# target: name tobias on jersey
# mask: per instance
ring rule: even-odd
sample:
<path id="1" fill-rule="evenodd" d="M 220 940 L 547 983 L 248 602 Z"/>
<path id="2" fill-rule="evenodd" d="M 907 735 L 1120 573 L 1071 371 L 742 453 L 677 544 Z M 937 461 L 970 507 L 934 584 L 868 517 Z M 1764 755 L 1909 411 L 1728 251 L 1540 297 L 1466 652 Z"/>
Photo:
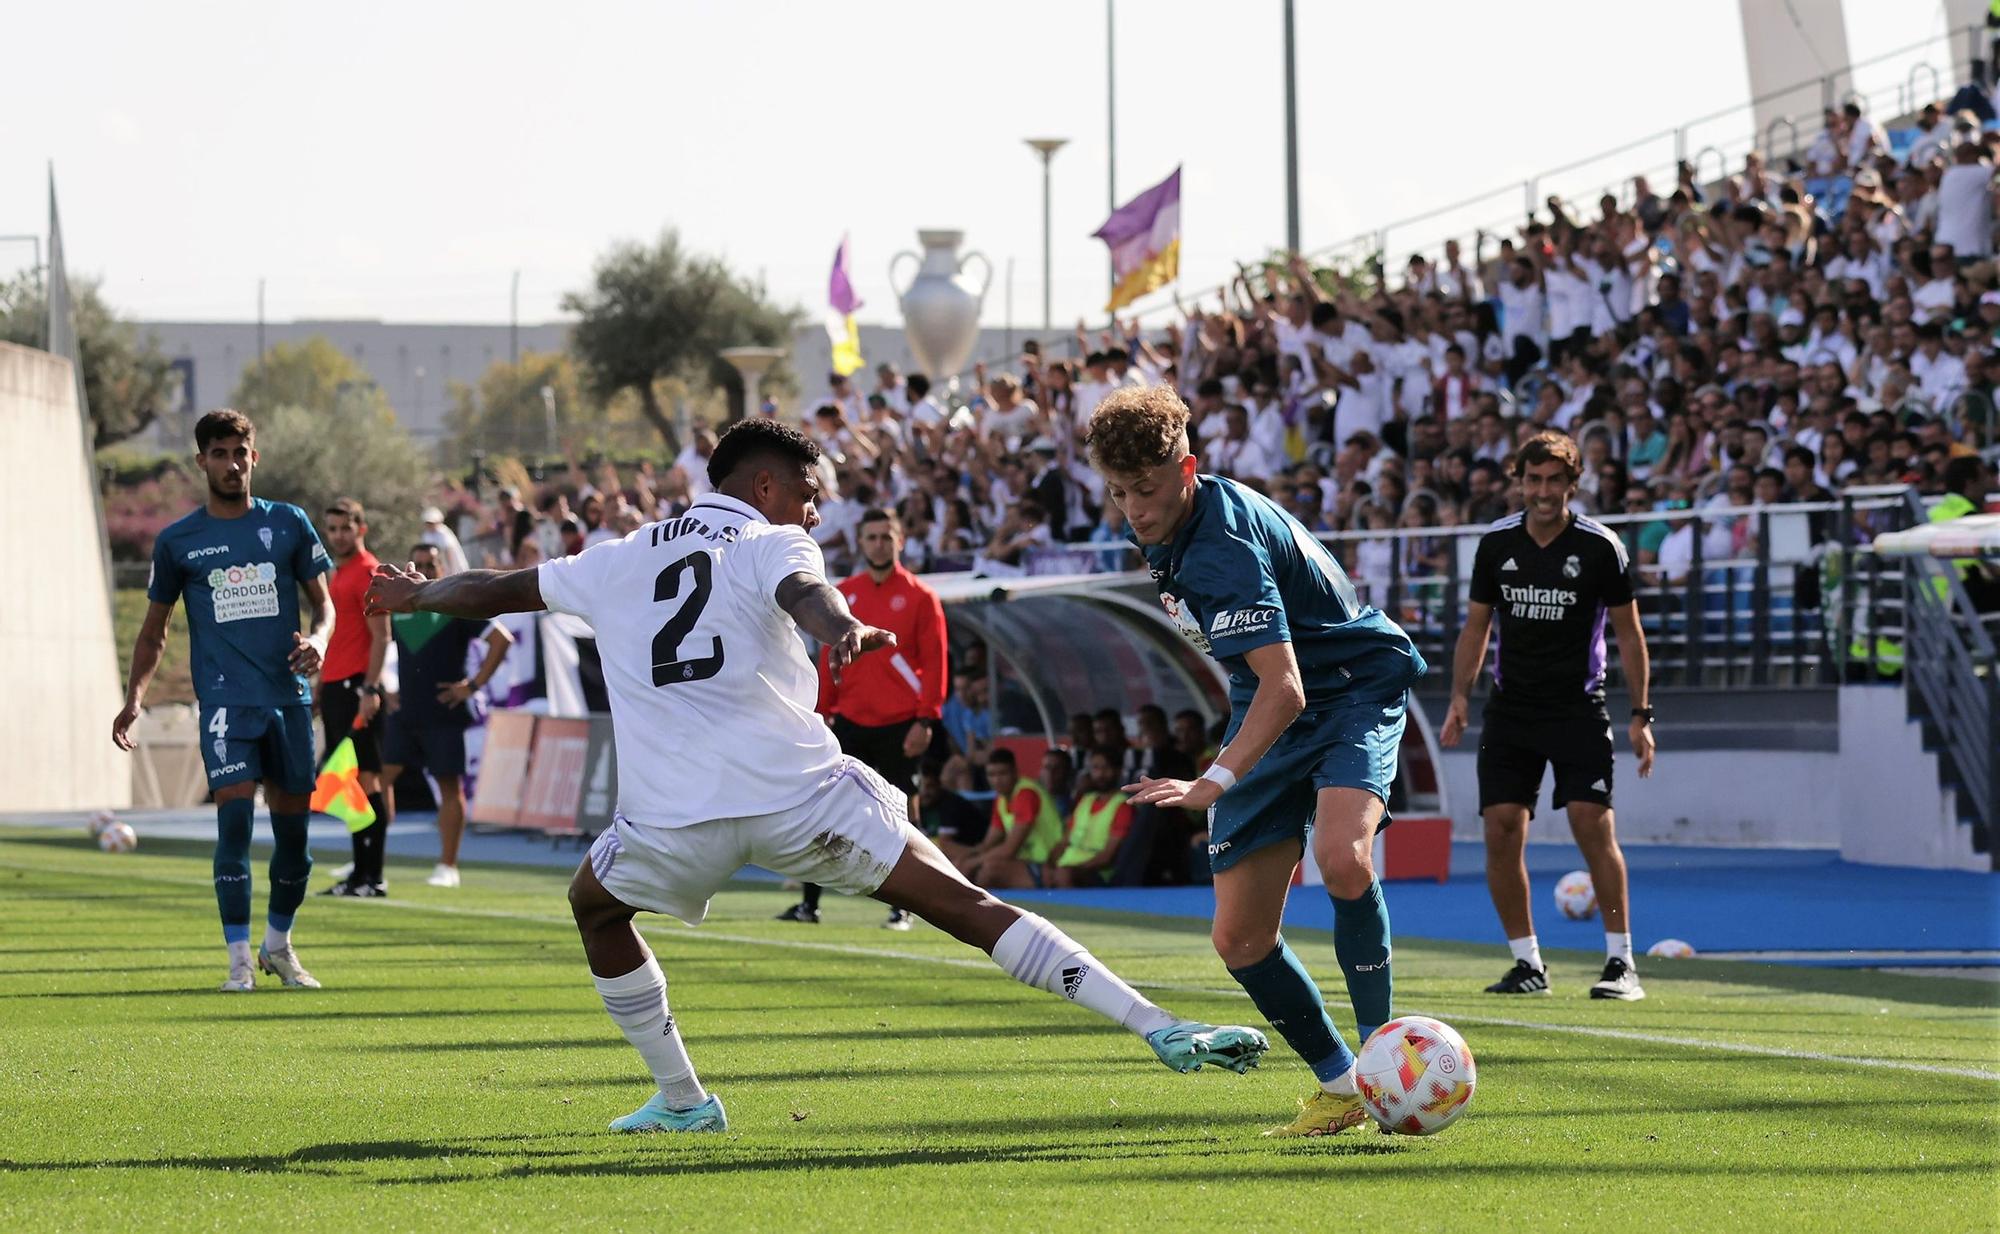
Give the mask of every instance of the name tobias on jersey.
<path id="1" fill-rule="evenodd" d="M 1501 584 L 1501 596 L 1510 604 L 1510 616 L 1523 619 L 1559 621 L 1565 618 L 1568 607 L 1577 603 L 1580 597 L 1578 592 L 1565 589 Z"/>

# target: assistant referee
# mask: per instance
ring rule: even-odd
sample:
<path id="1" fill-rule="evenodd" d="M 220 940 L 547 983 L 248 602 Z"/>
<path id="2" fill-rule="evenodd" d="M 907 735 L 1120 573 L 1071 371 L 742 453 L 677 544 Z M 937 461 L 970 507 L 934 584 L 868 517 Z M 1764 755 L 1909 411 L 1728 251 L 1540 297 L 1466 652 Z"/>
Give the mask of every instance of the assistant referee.
<path id="1" fill-rule="evenodd" d="M 1654 757 L 1648 654 L 1638 619 L 1628 555 L 1616 533 L 1568 508 L 1577 491 L 1582 460 L 1576 443 L 1563 433 L 1545 430 L 1522 445 L 1515 466 L 1526 508 L 1498 522 L 1480 541 L 1472 570 L 1467 618 L 1455 651 L 1451 701 L 1439 740 L 1455 747 L 1466 729 L 1469 695 L 1483 661 L 1496 611 L 1500 620 L 1491 694 L 1485 709 L 1477 764 L 1489 891 L 1514 956 L 1514 967 L 1486 991 L 1498 994 L 1546 994 L 1550 986 L 1532 923 L 1525 843 L 1545 766 L 1554 766 L 1553 805 L 1567 809 L 1572 832 L 1588 865 L 1604 921 L 1607 959 L 1590 997 L 1631 1001 L 1643 998 L 1632 951 L 1625 861 L 1616 839 L 1612 803 L 1614 748 L 1604 691 L 1607 617 L 1614 630 L 1632 708 L 1629 736 L 1642 778 L 1650 775 Z"/>
<path id="2" fill-rule="evenodd" d="M 865 568 L 837 585 L 857 620 L 897 635 L 895 649 L 854 660 L 836 680 L 829 668 L 826 649 L 821 651 L 819 712 L 827 718 L 843 751 L 869 766 L 903 794 L 915 793 L 921 759 L 930 746 L 939 722 L 948 684 L 946 624 L 939 595 L 899 563 L 904 541 L 900 520 L 887 509 L 871 508 L 863 513 L 856 532 Z M 778 916 L 780 920 L 817 924 L 821 887 L 807 883 L 801 901 Z M 913 922 L 909 912 L 892 909 L 885 928 L 909 930 Z"/>

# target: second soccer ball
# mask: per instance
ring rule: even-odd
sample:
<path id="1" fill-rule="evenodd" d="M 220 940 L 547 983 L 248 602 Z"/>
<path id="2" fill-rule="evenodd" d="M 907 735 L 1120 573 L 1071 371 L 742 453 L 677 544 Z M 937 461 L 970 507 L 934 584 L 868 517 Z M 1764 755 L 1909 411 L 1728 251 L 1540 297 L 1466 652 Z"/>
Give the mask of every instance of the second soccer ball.
<path id="1" fill-rule="evenodd" d="M 1554 893 L 1557 908 L 1567 917 L 1573 920 L 1584 920 L 1594 916 L 1596 909 L 1596 900 L 1593 883 L 1588 872 L 1579 870 L 1568 873 L 1557 882 Z"/>

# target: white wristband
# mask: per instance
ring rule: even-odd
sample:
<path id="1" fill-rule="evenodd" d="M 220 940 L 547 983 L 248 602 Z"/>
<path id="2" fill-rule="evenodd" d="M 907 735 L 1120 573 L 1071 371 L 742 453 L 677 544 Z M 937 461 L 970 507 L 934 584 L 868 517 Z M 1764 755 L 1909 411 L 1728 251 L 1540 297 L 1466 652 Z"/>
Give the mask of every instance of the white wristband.
<path id="1" fill-rule="evenodd" d="M 1217 762 L 1209 766 L 1200 778 L 1216 783 L 1225 792 L 1234 787 L 1238 781 L 1238 777 L 1231 771 Z"/>

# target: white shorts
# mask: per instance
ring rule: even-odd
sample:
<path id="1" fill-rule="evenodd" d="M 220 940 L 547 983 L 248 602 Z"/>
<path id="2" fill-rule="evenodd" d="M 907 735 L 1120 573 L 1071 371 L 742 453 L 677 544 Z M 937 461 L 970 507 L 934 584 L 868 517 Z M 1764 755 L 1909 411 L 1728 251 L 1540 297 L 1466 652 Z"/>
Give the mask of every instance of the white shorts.
<path id="1" fill-rule="evenodd" d="M 748 864 L 851 895 L 872 894 L 885 880 L 917 832 L 907 820 L 907 798 L 859 760 L 844 756 L 806 802 L 787 811 L 751 817 L 711 820 L 683 827 L 666 828 L 634 824 L 619 814 L 591 846 L 589 862 L 601 885 L 621 902 L 697 925 L 704 919 L 711 897 Z"/>

